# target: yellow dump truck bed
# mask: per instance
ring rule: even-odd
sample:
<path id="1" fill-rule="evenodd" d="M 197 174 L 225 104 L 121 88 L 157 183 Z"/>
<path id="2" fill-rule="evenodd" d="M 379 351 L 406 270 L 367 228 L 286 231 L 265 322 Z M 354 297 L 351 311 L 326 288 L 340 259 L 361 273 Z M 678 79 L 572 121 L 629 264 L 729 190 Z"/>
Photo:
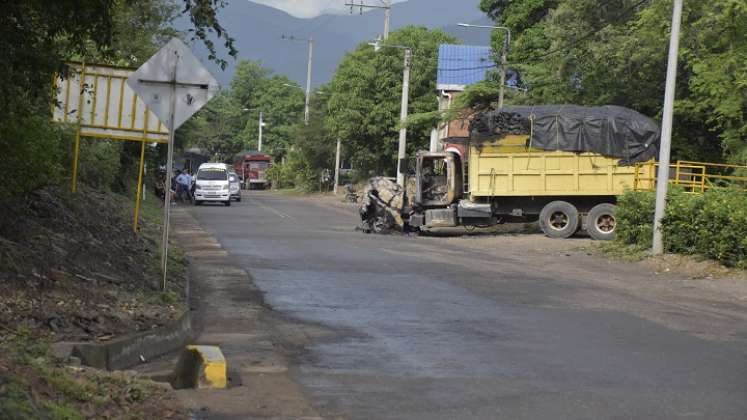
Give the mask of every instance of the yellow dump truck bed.
<path id="1" fill-rule="evenodd" d="M 646 188 L 636 184 L 636 171 L 638 171 L 638 179 L 654 179 L 653 173 L 641 175 L 641 171 L 652 171 L 652 165 L 636 166 L 618 166 L 619 158 L 612 158 L 593 153 L 577 153 L 558 151 L 546 151 L 528 148 L 528 136 L 509 135 L 498 141 L 471 146 L 469 157 L 469 191 L 472 197 L 501 196 L 607 196 L 618 195 L 635 188 Z"/>

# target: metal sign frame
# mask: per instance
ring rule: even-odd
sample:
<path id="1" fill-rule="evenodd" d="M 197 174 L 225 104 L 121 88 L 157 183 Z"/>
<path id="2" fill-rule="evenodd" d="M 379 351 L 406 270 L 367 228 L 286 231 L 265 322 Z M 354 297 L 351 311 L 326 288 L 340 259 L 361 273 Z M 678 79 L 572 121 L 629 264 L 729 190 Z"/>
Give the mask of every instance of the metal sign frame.
<path id="1" fill-rule="evenodd" d="M 145 149 L 146 143 L 166 144 L 170 133 L 157 116 L 147 107 L 142 99 L 127 85 L 126 80 L 136 69 L 124 67 L 73 62 L 68 62 L 69 74 L 64 78 L 55 74 L 52 79 L 55 100 L 51 105 L 52 118 L 54 122 L 75 124 L 76 128 L 72 168 L 71 190 L 76 193 L 80 151 L 80 138 L 84 137 L 111 140 L 140 142 L 141 146 L 135 207 L 134 211 L 133 230 L 138 231 L 143 182 Z"/>

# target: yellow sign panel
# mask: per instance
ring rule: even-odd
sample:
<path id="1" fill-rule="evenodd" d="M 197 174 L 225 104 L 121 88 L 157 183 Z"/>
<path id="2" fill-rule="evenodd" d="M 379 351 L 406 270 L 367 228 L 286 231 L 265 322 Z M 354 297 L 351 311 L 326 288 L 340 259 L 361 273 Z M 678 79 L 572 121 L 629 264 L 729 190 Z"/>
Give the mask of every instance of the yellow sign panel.
<path id="1" fill-rule="evenodd" d="M 141 98 L 127 85 L 126 80 L 135 71 L 129 68 L 75 63 L 68 63 L 70 71 L 66 78 L 55 79 L 56 101 L 52 108 L 54 122 L 80 124 L 80 136 L 137 141 L 168 143 L 168 130 L 151 110 L 147 108 Z"/>

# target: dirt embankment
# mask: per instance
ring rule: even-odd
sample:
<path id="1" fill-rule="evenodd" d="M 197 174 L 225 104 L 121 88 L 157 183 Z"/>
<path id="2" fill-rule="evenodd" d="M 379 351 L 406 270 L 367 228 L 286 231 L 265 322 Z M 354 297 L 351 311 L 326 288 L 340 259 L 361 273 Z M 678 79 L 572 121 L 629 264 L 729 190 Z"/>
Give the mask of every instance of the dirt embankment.
<path id="1" fill-rule="evenodd" d="M 31 194 L 23 203 L 0 203 L 0 419 L 56 418 L 74 419 L 95 418 L 147 418 L 182 419 L 190 417 L 171 391 L 131 373 L 123 372 L 108 373 L 89 368 L 68 366 L 73 360 L 63 360 L 51 355 L 47 348 L 48 343 L 58 341 L 104 341 L 160 326 L 180 316 L 184 308 L 183 290 L 185 265 L 181 257 L 173 258 L 168 293 L 161 293 L 159 261 L 159 227 L 144 219 L 140 234 L 133 233 L 129 200 L 83 187 L 75 196 L 58 187 L 50 187 Z"/>
<path id="2" fill-rule="evenodd" d="M 181 315 L 184 266 L 178 255 L 172 263 L 174 268 L 169 293 L 160 293 L 158 226 L 143 221 L 141 235 L 133 233 L 130 209 L 114 196 L 83 187 L 74 196 L 61 187 L 50 187 L 33 192 L 23 203 L 0 203 L 0 325 L 7 331 L 25 325 L 35 336 L 54 341 L 104 341 L 121 335 L 156 328 Z"/>

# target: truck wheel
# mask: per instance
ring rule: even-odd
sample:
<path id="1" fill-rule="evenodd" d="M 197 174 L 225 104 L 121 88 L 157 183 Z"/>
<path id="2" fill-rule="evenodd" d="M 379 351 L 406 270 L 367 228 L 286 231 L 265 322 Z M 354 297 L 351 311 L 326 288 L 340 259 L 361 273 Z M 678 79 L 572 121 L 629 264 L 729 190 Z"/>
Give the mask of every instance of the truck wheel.
<path id="1" fill-rule="evenodd" d="M 231 206 L 231 201 L 230 199 L 226 201 L 225 200 L 224 205 L 228 207 L 229 206 Z"/>
<path id="2" fill-rule="evenodd" d="M 202 205 L 202 201 L 198 200 L 195 200 L 194 203 L 195 206 L 199 206 Z"/>
<path id="3" fill-rule="evenodd" d="M 539 223 L 541 228 L 545 235 L 551 238 L 569 238 L 577 231 L 579 224 L 579 215 L 577 209 L 570 203 L 563 201 L 553 201 L 545 206 L 540 213 Z"/>
<path id="4" fill-rule="evenodd" d="M 591 209 L 586 218 L 586 231 L 594 240 L 614 240 L 616 236 L 616 218 L 615 214 L 616 210 L 616 206 L 608 203 L 603 203 L 597 205 Z"/>

